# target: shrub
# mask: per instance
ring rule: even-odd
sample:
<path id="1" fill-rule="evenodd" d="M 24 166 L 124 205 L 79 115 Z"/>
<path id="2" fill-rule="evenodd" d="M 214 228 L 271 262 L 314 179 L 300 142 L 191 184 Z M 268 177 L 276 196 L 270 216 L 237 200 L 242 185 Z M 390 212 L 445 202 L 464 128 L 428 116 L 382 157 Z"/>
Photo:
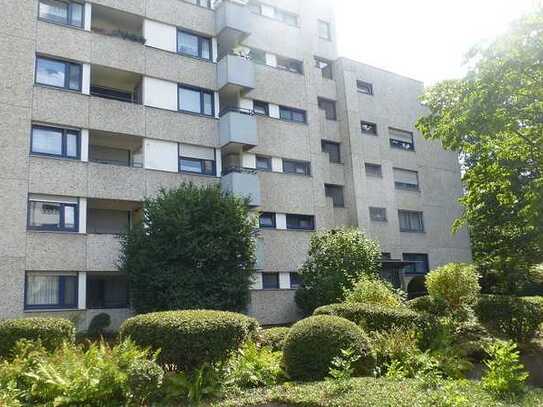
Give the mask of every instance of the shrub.
<path id="1" fill-rule="evenodd" d="M 286 372 L 291 379 L 298 380 L 319 380 L 327 376 L 329 369 L 334 358 L 341 356 L 341 350 L 351 349 L 362 357 L 355 369 L 360 373 L 369 368 L 369 342 L 363 330 L 352 322 L 342 318 L 321 315 L 308 318 L 297 323 L 292 327 L 285 341 L 283 360 Z"/>
<path id="2" fill-rule="evenodd" d="M 239 349 L 242 344 L 255 332 L 258 325 L 256 321 L 243 315 L 227 312 L 199 310 L 201 311 L 174 311 L 141 315 L 130 319 L 124 322 L 120 331 L 121 338 L 132 338 L 138 345 L 151 348 L 156 350 L 160 349 L 159 361 L 164 364 L 174 364 L 178 369 L 192 371 L 207 362 L 212 363 L 225 360 L 231 353 Z"/>
<path id="3" fill-rule="evenodd" d="M 512 342 L 497 341 L 488 346 L 486 350 L 490 357 L 485 363 L 487 370 L 482 379 L 482 385 L 484 389 L 501 397 L 516 395 L 522 392 L 526 381 L 529 375 L 524 371 L 524 367 L 520 362 L 520 356 L 516 345 Z"/>
<path id="4" fill-rule="evenodd" d="M 353 229 L 340 229 L 317 233 L 312 235 L 308 254 L 309 258 L 299 270 L 304 285 L 296 293 L 296 301 L 300 308 L 309 316 L 317 307 L 342 301 L 344 297 L 344 290 L 352 288 L 355 282 L 364 274 L 376 276 L 379 270 L 381 253 L 378 243 L 366 237 L 361 231 Z"/>
<path id="5" fill-rule="evenodd" d="M 480 297 L 475 309 L 477 315 L 482 324 L 495 334 L 522 343 L 527 342 L 535 337 L 543 321 L 543 299 L 540 297 L 517 297 L 494 295 L 485 295 Z"/>
<path id="6" fill-rule="evenodd" d="M 423 326 L 426 320 L 414 311 L 402 308 L 397 308 L 393 309 L 380 306 L 369 305 L 354 303 L 344 303 L 342 304 L 334 304 L 321 307 L 315 310 L 315 315 L 330 315 L 344 318 L 357 324 L 367 331 L 384 331 L 392 329 L 394 327 L 400 327 L 410 329 Z"/>
<path id="7" fill-rule="evenodd" d="M 284 377 L 281 360 L 282 356 L 281 352 L 275 352 L 267 347 L 258 347 L 255 343 L 250 341 L 245 344 L 229 362 L 227 367 L 228 373 L 227 381 L 232 385 L 243 388 L 247 388 L 276 385 Z"/>
<path id="8" fill-rule="evenodd" d="M 376 368 L 375 375 L 378 376 L 385 374 L 393 361 L 406 361 L 410 355 L 419 353 L 420 351 L 417 345 L 417 336 L 415 330 L 408 330 L 395 327 L 388 331 L 380 331 L 370 332 L 370 342 L 372 350 L 376 359 Z"/>
<path id="9" fill-rule="evenodd" d="M 455 312 L 475 304 L 480 293 L 479 276 L 474 266 L 465 264 L 456 264 L 452 263 L 438 268 L 429 273 L 426 278 L 426 284 L 430 297 L 438 302 L 443 301 L 447 306 L 450 311 Z"/>
<path id="10" fill-rule="evenodd" d="M 279 351 L 283 349 L 284 342 L 288 334 L 290 329 L 286 327 L 277 327 L 263 330 L 260 334 L 260 344 L 269 347 L 274 351 Z"/>
<path id="11" fill-rule="evenodd" d="M 437 316 L 444 316 L 446 313 L 446 304 L 442 301 L 435 301 L 432 297 L 428 296 L 424 296 L 408 301 L 407 304 L 408 308 L 417 312 Z"/>
<path id="12" fill-rule="evenodd" d="M 155 399 L 163 383 L 164 373 L 163 369 L 155 362 L 151 360 L 137 359 L 130 364 L 127 373 L 127 382 L 131 397 L 134 401 L 140 405 L 147 401 Z"/>
<path id="13" fill-rule="evenodd" d="M 39 340 L 47 350 L 53 351 L 62 345 L 63 342 L 73 343 L 75 340 L 75 328 L 73 323 L 68 320 L 52 318 L 27 318 L 29 319 L 9 320 L 0 322 L 0 357 L 8 357 L 18 341 L 24 339 L 34 341 Z"/>
<path id="14" fill-rule="evenodd" d="M 381 306 L 388 308 L 398 308 L 404 305 L 404 297 L 399 291 L 394 289 L 390 283 L 378 277 L 362 275 L 358 280 L 353 288 L 345 291 L 345 301 L 348 303 L 356 303 Z"/>
<path id="15" fill-rule="evenodd" d="M 224 373 L 221 368 L 209 363 L 204 364 L 190 372 L 179 372 L 166 376 L 165 385 L 165 397 L 164 404 L 168 406 L 179 405 L 200 406 L 204 399 L 218 397 L 223 391 Z"/>
<path id="16" fill-rule="evenodd" d="M 89 325 L 87 332 L 88 336 L 92 338 L 96 338 L 102 336 L 105 332 L 107 328 L 111 325 L 111 318 L 109 314 L 105 313 L 101 313 L 95 316 L 94 316 Z"/>

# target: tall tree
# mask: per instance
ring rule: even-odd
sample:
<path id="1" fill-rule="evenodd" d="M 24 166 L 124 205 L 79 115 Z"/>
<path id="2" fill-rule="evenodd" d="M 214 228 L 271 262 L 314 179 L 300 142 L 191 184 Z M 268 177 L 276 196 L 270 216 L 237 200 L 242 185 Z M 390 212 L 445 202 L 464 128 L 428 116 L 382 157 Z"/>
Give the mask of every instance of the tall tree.
<path id="1" fill-rule="evenodd" d="M 515 292 L 526 271 L 531 265 L 543 262 L 543 9 L 516 22 L 507 33 L 488 46 L 474 48 L 468 56 L 471 68 L 465 79 L 444 81 L 429 89 L 423 97 L 423 102 L 429 109 L 429 114 L 418 122 L 417 126 L 427 139 L 441 141 L 445 148 L 459 151 L 463 161 L 466 193 L 461 201 L 465 208 L 464 214 L 455 224 L 455 229 L 467 224 L 472 238 L 474 255 L 483 273 L 497 273 L 497 284 L 505 291 Z"/>
<path id="2" fill-rule="evenodd" d="M 155 198 L 146 200 L 144 207 L 144 222 L 121 236 L 122 251 L 120 270 L 128 273 L 131 296 L 131 306 L 139 313 L 168 310 L 191 309 L 211 309 L 233 311 L 244 311 L 249 299 L 249 291 L 254 271 L 255 256 L 254 231 L 256 226 L 246 201 L 222 192 L 218 186 L 198 187 L 192 184 L 185 184 L 176 189 L 162 192 Z"/>

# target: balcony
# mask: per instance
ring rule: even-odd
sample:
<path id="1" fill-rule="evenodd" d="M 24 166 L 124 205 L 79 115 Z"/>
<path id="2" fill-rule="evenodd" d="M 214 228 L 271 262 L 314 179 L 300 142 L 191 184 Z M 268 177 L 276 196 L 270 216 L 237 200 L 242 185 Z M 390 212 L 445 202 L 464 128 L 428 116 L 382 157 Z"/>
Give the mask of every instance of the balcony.
<path id="1" fill-rule="evenodd" d="M 95 33 L 106 35 L 141 44 L 145 44 L 145 39 L 143 36 L 143 17 L 96 4 L 93 4 L 92 11 L 91 31 Z"/>
<path id="2" fill-rule="evenodd" d="M 257 207 L 261 205 L 260 181 L 258 175 L 254 172 L 244 170 L 237 168 L 230 168 L 232 169 L 226 170 L 221 180 L 221 185 L 224 191 L 240 197 L 249 199 L 249 205 L 253 207 Z"/>
<path id="3" fill-rule="evenodd" d="M 254 63 L 249 59 L 242 56 L 234 55 L 225 55 L 219 62 L 217 66 L 217 80 L 219 90 L 230 93 L 245 91 L 249 91 L 255 88 L 255 70 Z"/>
<path id="4" fill-rule="evenodd" d="M 130 229 L 134 223 L 140 221 L 143 215 L 142 205 L 138 202 L 112 200 L 94 199 L 89 199 L 87 205 L 87 233 L 90 235 L 118 235 L 125 231 Z"/>
<path id="5" fill-rule="evenodd" d="M 241 150 L 248 150 L 254 147 L 258 144 L 257 139 L 257 127 L 256 118 L 253 111 L 244 109 L 234 108 L 227 108 L 221 112 L 219 124 L 220 145 L 223 148 L 227 146 L 241 146 Z"/>
<path id="6" fill-rule="evenodd" d="M 91 66 L 91 79 L 90 94 L 94 96 L 134 104 L 142 104 L 142 76 L 134 73 L 95 65 Z"/>
<path id="7" fill-rule="evenodd" d="M 235 47 L 248 37 L 251 31 L 250 12 L 247 6 L 230 0 L 222 0 L 216 7 L 216 28 L 218 44 L 219 44 L 218 55 L 222 56 L 226 55 L 229 51 Z"/>
<path id="8" fill-rule="evenodd" d="M 95 163 L 128 167 L 139 168 L 143 168 L 143 138 L 139 137 L 116 134 L 98 131 L 91 131 L 89 135 L 89 161 Z"/>

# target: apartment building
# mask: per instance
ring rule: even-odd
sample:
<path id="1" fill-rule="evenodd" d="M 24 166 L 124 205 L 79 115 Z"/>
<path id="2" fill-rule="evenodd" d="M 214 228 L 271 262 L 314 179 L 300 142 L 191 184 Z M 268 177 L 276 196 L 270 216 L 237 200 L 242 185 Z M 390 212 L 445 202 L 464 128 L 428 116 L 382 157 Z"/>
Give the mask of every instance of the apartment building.
<path id="1" fill-rule="evenodd" d="M 462 193 L 457 156 L 422 138 L 413 126 L 423 110 L 417 99 L 424 87 L 418 82 L 337 56 L 333 0 L 212 1 L 208 0 L 0 0 L 3 20 L 0 30 L 0 189 L 3 202 L 0 218 L 0 319 L 50 314 L 75 318 L 83 330 L 97 313 L 109 312 L 115 326 L 130 315 L 127 279 L 116 270 L 119 253 L 118 233 L 141 219 L 143 198 L 188 181 L 200 184 L 219 183 L 229 192 L 250 198 L 252 206 L 261 213 L 256 276 L 248 312 L 265 324 L 282 324 L 298 318 L 293 292 L 300 283 L 296 271 L 306 258 L 309 239 L 314 231 L 346 225 L 362 228 L 382 243 L 385 274 L 405 289 L 433 267 L 451 261 L 471 261 L 470 242 L 465 231 L 451 236 L 450 225 L 460 212 L 457 200 Z"/>

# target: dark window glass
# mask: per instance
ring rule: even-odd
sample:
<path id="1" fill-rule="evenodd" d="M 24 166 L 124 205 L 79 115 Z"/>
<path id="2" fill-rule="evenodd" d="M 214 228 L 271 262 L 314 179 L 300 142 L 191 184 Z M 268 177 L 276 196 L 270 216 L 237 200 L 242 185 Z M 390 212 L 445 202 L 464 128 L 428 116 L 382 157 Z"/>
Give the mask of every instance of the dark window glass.
<path id="1" fill-rule="evenodd" d="M 303 73 L 303 62 L 287 58 L 279 57 L 278 55 L 277 60 L 277 68 L 278 68 L 301 74 Z"/>
<path id="2" fill-rule="evenodd" d="M 377 135 L 377 124 L 369 122 L 362 121 L 361 124 L 361 130 L 363 134 L 376 135 Z"/>
<path id="3" fill-rule="evenodd" d="M 79 139 L 80 139 L 78 131 L 48 127 L 38 126 L 32 126 L 31 151 L 33 154 L 37 154 L 70 158 L 79 158 Z"/>
<path id="4" fill-rule="evenodd" d="M 330 162 L 335 163 L 340 163 L 341 161 L 340 144 L 338 143 L 337 143 L 324 140 L 321 141 L 322 151 L 329 154 L 329 156 Z"/>
<path id="5" fill-rule="evenodd" d="M 345 206 L 344 201 L 343 186 L 332 185 L 325 185 L 325 196 L 332 199 L 333 205 L 335 207 L 343 207 Z"/>
<path id="6" fill-rule="evenodd" d="M 178 53 L 192 56 L 208 60 L 212 59 L 211 58 L 211 41 L 209 38 L 203 37 L 187 32 L 179 30 L 178 33 Z"/>
<path id="7" fill-rule="evenodd" d="M 256 158 L 256 169 L 266 171 L 271 171 L 272 169 L 272 159 L 268 157 L 258 156 Z"/>
<path id="8" fill-rule="evenodd" d="M 314 216 L 306 215 L 288 215 L 287 213 L 286 217 L 287 225 L 287 229 L 298 230 L 315 230 Z"/>
<path id="9" fill-rule="evenodd" d="M 387 215 L 386 208 L 369 207 L 370 215 L 370 217 L 371 221 L 378 222 L 387 222 Z"/>
<path id="10" fill-rule="evenodd" d="M 366 163 L 365 166 L 366 175 L 368 176 L 375 177 L 382 177 L 382 166 L 377 164 L 372 164 Z"/>
<path id="11" fill-rule="evenodd" d="M 267 103 L 259 101 L 254 101 L 254 110 L 255 114 L 262 115 L 269 115 L 269 106 Z"/>
<path id="12" fill-rule="evenodd" d="M 261 50 L 251 49 L 249 53 L 249 57 L 253 62 L 257 64 L 261 64 L 265 65 L 266 63 L 266 54 L 265 52 Z"/>
<path id="13" fill-rule="evenodd" d="M 39 18 L 45 20 L 55 23 L 74 26 L 77 27 L 83 27 L 83 5 L 79 3 L 55 0 L 40 0 L 39 5 Z"/>
<path id="14" fill-rule="evenodd" d="M 361 93 L 368 95 L 373 95 L 373 85 L 370 83 L 358 80 L 357 83 L 357 90 Z"/>
<path id="15" fill-rule="evenodd" d="M 421 212 L 400 210 L 399 212 L 400 232 L 410 232 L 421 233 L 425 231 L 424 223 L 423 218 L 423 213 Z"/>
<path id="16" fill-rule="evenodd" d="M 336 102 L 321 98 L 320 99 L 319 97 L 318 102 L 319 109 L 323 110 L 325 112 L 325 116 L 327 120 L 337 120 L 336 106 Z"/>
<path id="17" fill-rule="evenodd" d="M 216 175 L 215 172 L 215 161 L 209 160 L 198 159 L 187 157 L 180 157 L 180 164 L 179 164 L 181 172 L 186 172 L 199 174 L 212 176 Z"/>
<path id="18" fill-rule="evenodd" d="M 290 288 L 293 289 L 297 289 L 301 287 L 302 285 L 302 279 L 300 274 L 298 273 L 290 273 Z"/>
<path id="19" fill-rule="evenodd" d="M 283 172 L 286 173 L 302 175 L 309 176 L 311 175 L 310 164 L 311 163 L 305 162 L 294 161 L 288 160 L 283 160 Z"/>
<path id="20" fill-rule="evenodd" d="M 417 191 L 419 190 L 419 181 L 418 172 L 416 171 L 407 170 L 395 168 L 394 171 L 394 176 L 395 186 L 397 189 L 401 189 Z"/>
<path id="21" fill-rule="evenodd" d="M 128 280 L 126 276 L 118 275 L 120 276 L 106 275 L 107 276 L 88 274 L 87 279 L 87 308 L 92 309 L 103 309 L 126 308 L 128 307 Z"/>
<path id="22" fill-rule="evenodd" d="M 276 218 L 274 213 L 262 213 L 260 216 L 260 228 L 275 228 L 276 226 Z"/>
<path id="23" fill-rule="evenodd" d="M 278 289 L 280 288 L 279 281 L 279 273 L 262 273 L 263 289 L 265 290 Z"/>
<path id="24" fill-rule="evenodd" d="M 422 274 L 428 274 L 430 270 L 429 265 L 429 259 L 428 254 L 404 253 L 403 256 L 403 261 L 409 261 L 416 262 L 413 268 L 413 273 Z"/>
<path id="25" fill-rule="evenodd" d="M 214 97 L 212 92 L 200 89 L 179 86 L 179 109 L 180 111 L 196 113 L 210 116 L 214 116 Z"/>
<path id="26" fill-rule="evenodd" d="M 28 272 L 25 278 L 25 309 L 72 309 L 78 306 L 77 302 L 78 278 L 76 275 L 56 275 L 49 273 L 33 273 Z"/>
<path id="27" fill-rule="evenodd" d="M 82 69 L 80 64 L 75 64 L 62 61 L 38 57 L 36 64 L 36 83 L 51 86 L 73 90 L 81 90 L 81 71 Z"/>
<path id="28" fill-rule="evenodd" d="M 302 123 L 306 123 L 306 112 L 301 110 L 289 108 L 288 107 L 280 106 L 280 118 L 283 120 L 292 121 Z"/>
<path id="29" fill-rule="evenodd" d="M 28 228 L 33 230 L 56 231 L 60 231 L 77 232 L 78 228 L 77 222 L 78 212 L 78 205 L 74 204 L 50 202 L 34 201 L 30 200 L 28 204 Z"/>
<path id="30" fill-rule="evenodd" d="M 330 24 L 319 19 L 318 24 L 318 28 L 319 38 L 327 40 L 331 40 L 331 33 Z"/>
<path id="31" fill-rule="evenodd" d="M 407 131 L 391 128 L 389 128 L 390 140 L 391 147 L 410 151 L 414 151 L 415 149 L 413 133 Z"/>
<path id="32" fill-rule="evenodd" d="M 321 70 L 322 76 L 324 78 L 333 80 L 333 65 L 331 61 L 326 60 L 319 58 L 315 58 L 315 66 L 319 69 Z"/>

